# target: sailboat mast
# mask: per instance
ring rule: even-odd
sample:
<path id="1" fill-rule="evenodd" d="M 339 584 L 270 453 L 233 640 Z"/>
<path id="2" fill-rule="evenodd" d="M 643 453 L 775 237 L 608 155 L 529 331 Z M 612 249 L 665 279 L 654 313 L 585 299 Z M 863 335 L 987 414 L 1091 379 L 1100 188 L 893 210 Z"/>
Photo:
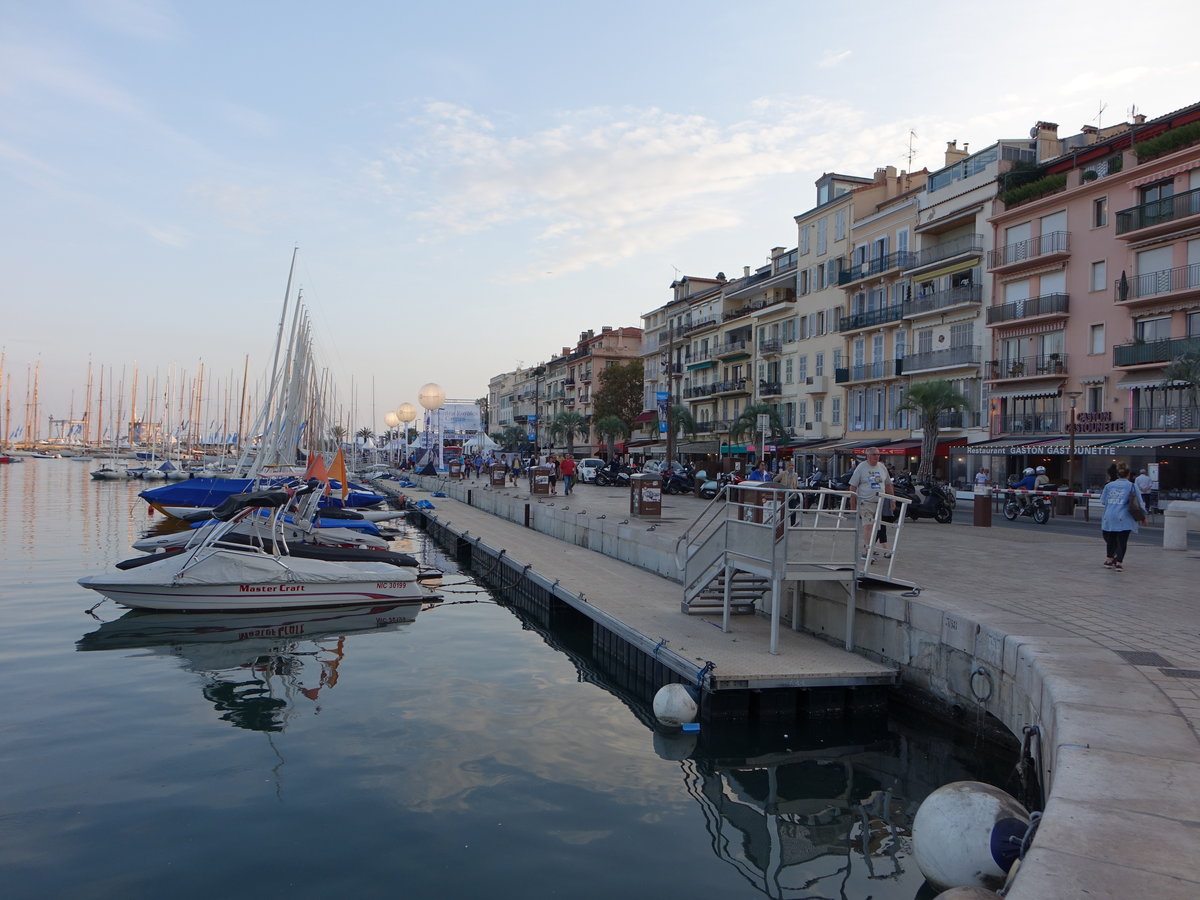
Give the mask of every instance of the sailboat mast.
<path id="1" fill-rule="evenodd" d="M 91 431 L 91 421 L 92 399 L 93 382 L 92 378 L 93 374 L 93 366 L 91 358 L 89 356 L 88 365 L 88 372 L 83 419 L 83 434 L 82 439 L 85 447 L 90 446 Z"/>

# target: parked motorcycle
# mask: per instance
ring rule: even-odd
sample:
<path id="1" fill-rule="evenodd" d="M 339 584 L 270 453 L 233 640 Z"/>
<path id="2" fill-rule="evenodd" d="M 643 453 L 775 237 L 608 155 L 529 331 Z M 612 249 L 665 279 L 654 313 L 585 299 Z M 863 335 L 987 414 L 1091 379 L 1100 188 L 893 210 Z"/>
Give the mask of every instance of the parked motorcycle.
<path id="1" fill-rule="evenodd" d="M 631 475 L 636 471 L 629 466 L 618 466 L 610 464 L 596 471 L 595 483 L 599 486 L 608 486 L 629 487 L 631 483 Z"/>
<path id="2" fill-rule="evenodd" d="M 678 494 L 693 493 L 698 479 L 689 466 L 682 469 L 674 470 L 665 475 L 662 486 L 663 492 L 669 494 Z"/>
<path id="3" fill-rule="evenodd" d="M 1014 521 L 1021 517 L 1031 517 L 1036 524 L 1045 524 L 1049 521 L 1051 514 L 1051 498 L 1045 494 L 1025 495 L 1026 502 L 1022 504 L 1020 496 L 1014 493 L 1007 493 L 1003 510 L 1005 518 L 1010 521 Z"/>
<path id="4" fill-rule="evenodd" d="M 853 471 L 845 472 L 838 476 L 831 478 L 825 475 L 817 469 L 801 483 L 801 487 L 807 491 L 804 495 L 804 505 L 806 509 L 817 505 L 822 495 L 814 492 L 822 488 L 831 490 L 844 491 L 850 490 L 849 481 Z"/>
<path id="5" fill-rule="evenodd" d="M 735 473 L 721 473 L 714 479 L 708 478 L 707 473 L 702 470 L 696 474 L 696 479 L 700 481 L 699 496 L 703 499 L 713 499 L 731 484 L 736 485 L 745 479 Z"/>
<path id="6" fill-rule="evenodd" d="M 906 516 L 913 521 L 923 518 L 932 518 L 937 522 L 942 524 L 951 523 L 953 515 L 953 508 L 946 491 L 942 486 L 931 480 L 922 481 L 919 488 L 910 475 L 899 475 L 893 481 L 893 489 L 896 496 L 910 500 L 906 507 Z"/>

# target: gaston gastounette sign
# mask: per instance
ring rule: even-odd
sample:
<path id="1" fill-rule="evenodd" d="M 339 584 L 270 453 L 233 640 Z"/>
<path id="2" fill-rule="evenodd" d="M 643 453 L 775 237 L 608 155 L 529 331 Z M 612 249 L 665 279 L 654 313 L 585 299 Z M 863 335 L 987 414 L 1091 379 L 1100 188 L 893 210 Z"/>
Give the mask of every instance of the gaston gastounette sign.
<path id="1" fill-rule="evenodd" d="M 1122 432 L 1126 431 L 1126 422 L 1114 420 L 1112 413 L 1107 411 L 1100 412 L 1080 413 L 1075 416 L 1074 425 L 1068 425 L 1067 430 L 1068 435 L 1073 431 L 1077 434 L 1086 433 L 1101 433 Z"/>

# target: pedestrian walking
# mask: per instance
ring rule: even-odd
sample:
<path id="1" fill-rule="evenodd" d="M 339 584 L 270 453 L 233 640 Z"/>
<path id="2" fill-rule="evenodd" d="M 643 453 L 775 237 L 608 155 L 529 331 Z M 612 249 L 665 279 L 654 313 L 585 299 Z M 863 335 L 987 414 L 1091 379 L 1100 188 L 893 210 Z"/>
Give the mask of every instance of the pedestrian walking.
<path id="1" fill-rule="evenodd" d="M 1101 528 L 1106 547 L 1105 567 L 1115 571 L 1123 571 L 1123 563 L 1130 534 L 1137 532 L 1137 522 L 1145 519 L 1145 510 L 1136 486 L 1129 480 L 1129 470 L 1123 462 L 1115 467 L 1116 477 L 1106 484 L 1101 494 L 1103 509 Z"/>
<path id="2" fill-rule="evenodd" d="M 574 478 L 576 470 L 576 464 L 573 455 L 568 453 L 560 463 L 560 471 L 564 487 L 564 495 L 570 495 L 574 482 Z"/>
<path id="3" fill-rule="evenodd" d="M 550 470 L 548 474 L 551 494 L 557 494 L 557 484 L 559 473 L 559 461 L 556 455 L 552 453 L 547 456 L 546 464 Z"/>
<path id="4" fill-rule="evenodd" d="M 878 448 L 867 448 L 867 458 L 857 465 L 850 479 L 849 486 L 856 491 L 856 507 L 862 532 L 862 559 L 869 561 L 868 554 L 872 541 L 872 532 L 882 495 L 890 492 L 891 482 L 888 470 L 880 461 L 880 454 Z M 884 556 L 888 557 L 892 553 L 887 549 L 886 538 L 879 543 Z"/>
<path id="5" fill-rule="evenodd" d="M 1151 495 L 1153 488 L 1153 483 L 1144 467 L 1133 481 L 1140 495 L 1145 510 L 1148 514 L 1151 509 Z"/>
<path id="6" fill-rule="evenodd" d="M 783 468 L 773 477 L 773 482 L 782 485 L 787 491 L 787 506 L 794 511 L 800 504 L 800 498 L 797 492 L 799 481 L 794 461 L 788 460 Z M 795 526 L 797 522 L 797 514 L 793 511 L 790 516 L 790 525 Z"/>

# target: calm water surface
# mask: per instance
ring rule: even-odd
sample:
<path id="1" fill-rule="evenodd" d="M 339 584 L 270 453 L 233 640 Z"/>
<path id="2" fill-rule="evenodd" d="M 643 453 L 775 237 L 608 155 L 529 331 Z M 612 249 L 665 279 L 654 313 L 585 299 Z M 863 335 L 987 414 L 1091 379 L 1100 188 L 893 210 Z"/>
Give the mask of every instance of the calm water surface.
<path id="1" fill-rule="evenodd" d="M 0 607 L 3 617 L 0 681 L 5 687 L 0 732 L 0 874 L 4 897 L 136 897 L 677 898 L 912 898 L 933 896 L 909 855 L 908 827 L 921 799 L 943 782 L 976 776 L 1001 784 L 1015 759 L 983 759 L 981 749 L 896 720 L 807 725 L 771 735 L 724 728 L 693 737 L 655 733 L 646 706 L 599 675 L 584 634 L 546 634 L 479 590 L 418 531 L 406 531 L 395 543 L 445 570 L 450 602 L 403 624 L 370 614 L 301 622 L 281 615 L 215 641 L 210 622 L 124 612 L 106 600 L 91 617 L 85 611 L 99 598 L 74 580 L 134 554 L 129 545 L 155 522 L 135 494 L 145 484 L 92 482 L 87 462 L 33 459 L 0 468 Z"/>

